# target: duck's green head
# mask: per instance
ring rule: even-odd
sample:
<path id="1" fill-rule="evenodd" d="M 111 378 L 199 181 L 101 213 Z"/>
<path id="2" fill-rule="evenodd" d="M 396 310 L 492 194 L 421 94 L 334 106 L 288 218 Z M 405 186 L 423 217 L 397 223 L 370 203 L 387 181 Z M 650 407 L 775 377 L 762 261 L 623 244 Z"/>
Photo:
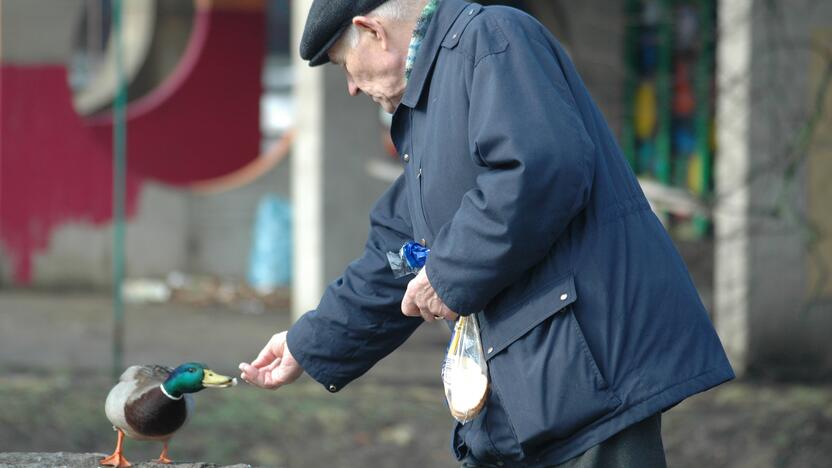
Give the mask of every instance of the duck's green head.
<path id="1" fill-rule="evenodd" d="M 204 365 L 200 363 L 191 362 L 180 365 L 172 371 L 170 375 L 163 384 L 164 390 L 172 397 L 177 398 L 186 393 L 194 393 L 210 387 L 219 388 L 229 387 L 236 383 L 236 379 L 215 373 Z"/>

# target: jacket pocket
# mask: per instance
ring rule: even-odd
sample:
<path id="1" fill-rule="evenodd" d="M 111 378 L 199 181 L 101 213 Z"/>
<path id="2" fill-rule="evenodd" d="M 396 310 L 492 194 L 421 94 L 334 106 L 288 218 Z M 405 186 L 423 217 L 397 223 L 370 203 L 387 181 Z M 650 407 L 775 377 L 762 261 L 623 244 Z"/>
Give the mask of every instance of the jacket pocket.
<path id="1" fill-rule="evenodd" d="M 434 236 L 436 231 L 433 230 L 433 227 L 429 220 L 428 215 L 425 208 L 426 207 L 424 193 L 425 195 L 424 179 L 422 175 L 423 169 L 420 159 L 420 163 L 417 172 L 416 176 L 418 180 L 419 196 L 420 211 L 425 225 L 430 233 L 431 237 Z"/>
<path id="2" fill-rule="evenodd" d="M 567 438 L 580 429 L 608 414 L 621 404 L 604 379 L 586 342 L 580 326 L 574 315 L 575 292 L 573 278 L 569 277 L 528 301 L 508 316 L 516 335 L 508 342 L 489 345 L 489 367 L 493 385 L 497 387 L 510 424 L 518 441 L 524 452 L 532 453 L 553 440 Z"/>

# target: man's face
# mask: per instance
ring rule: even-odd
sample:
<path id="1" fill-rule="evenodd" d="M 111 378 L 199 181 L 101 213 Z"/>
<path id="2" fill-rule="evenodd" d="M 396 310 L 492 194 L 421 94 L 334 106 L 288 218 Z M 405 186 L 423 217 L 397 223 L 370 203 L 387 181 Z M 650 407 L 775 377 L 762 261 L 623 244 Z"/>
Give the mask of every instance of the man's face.
<path id="1" fill-rule="evenodd" d="M 355 96 L 362 92 L 370 97 L 387 112 L 393 112 L 399 104 L 404 93 L 405 86 L 404 67 L 406 56 L 397 52 L 396 48 L 387 46 L 378 33 L 372 30 L 359 27 L 359 39 L 355 47 L 351 47 L 348 38 L 343 38 L 330 49 L 329 54 L 331 62 L 342 67 L 346 76 L 349 94 Z"/>

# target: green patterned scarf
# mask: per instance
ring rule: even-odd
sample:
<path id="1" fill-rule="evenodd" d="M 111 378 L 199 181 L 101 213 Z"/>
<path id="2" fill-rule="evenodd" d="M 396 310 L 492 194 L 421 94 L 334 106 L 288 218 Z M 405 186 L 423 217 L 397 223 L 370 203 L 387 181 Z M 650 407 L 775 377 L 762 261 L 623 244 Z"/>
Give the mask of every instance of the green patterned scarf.
<path id="1" fill-rule="evenodd" d="M 423 9 L 416 23 L 409 46 L 405 69 L 405 79 L 409 80 L 417 54 L 425 35 L 429 24 L 434 15 L 441 0 L 429 0 Z"/>

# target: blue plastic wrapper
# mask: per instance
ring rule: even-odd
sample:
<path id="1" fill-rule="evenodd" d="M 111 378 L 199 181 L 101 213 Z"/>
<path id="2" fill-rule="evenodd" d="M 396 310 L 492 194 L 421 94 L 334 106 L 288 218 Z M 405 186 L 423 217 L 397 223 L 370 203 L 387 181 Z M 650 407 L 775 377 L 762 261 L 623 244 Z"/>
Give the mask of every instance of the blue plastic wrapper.
<path id="1" fill-rule="evenodd" d="M 388 262 L 393 272 L 395 278 L 400 278 L 412 274 L 416 274 L 424 267 L 430 249 L 414 241 L 409 241 L 402 246 L 398 252 L 387 252 Z"/>

